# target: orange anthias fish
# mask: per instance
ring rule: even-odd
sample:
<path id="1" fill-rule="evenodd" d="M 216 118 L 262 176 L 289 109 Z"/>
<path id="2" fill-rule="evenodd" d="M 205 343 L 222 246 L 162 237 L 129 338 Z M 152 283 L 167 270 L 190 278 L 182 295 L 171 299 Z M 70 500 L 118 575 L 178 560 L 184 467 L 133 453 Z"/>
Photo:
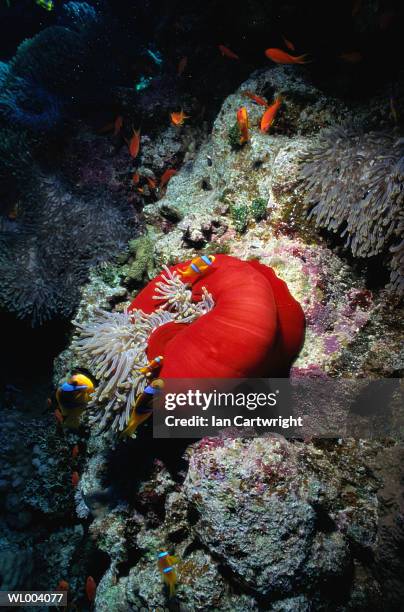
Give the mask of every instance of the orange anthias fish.
<path id="1" fill-rule="evenodd" d="M 148 177 L 146 177 L 147 179 L 148 184 L 150 188 L 154 190 L 155 189 L 157 185 L 155 180 Z"/>
<path id="2" fill-rule="evenodd" d="M 358 51 L 353 51 L 349 52 L 343 53 L 338 57 L 343 60 L 349 63 L 357 63 L 361 62 L 363 58 L 362 54 Z"/>
<path id="3" fill-rule="evenodd" d="M 307 54 L 305 54 L 298 56 L 294 56 L 280 49 L 274 48 L 269 48 L 265 51 L 265 55 L 270 59 L 276 63 L 285 64 L 304 64 L 309 62 L 309 60 L 306 60 Z"/>
<path id="4" fill-rule="evenodd" d="M 253 101 L 260 105 L 267 107 L 268 106 L 268 102 L 263 98 L 259 96 L 258 96 L 253 93 L 249 91 L 244 91 L 243 94 L 244 96 L 249 98 Z"/>
<path id="5" fill-rule="evenodd" d="M 73 446 L 72 451 L 72 458 L 75 459 L 76 459 L 79 454 L 79 447 L 77 444 Z"/>
<path id="6" fill-rule="evenodd" d="M 277 113 L 282 103 L 282 99 L 279 95 L 273 104 L 267 108 L 263 115 L 261 119 L 260 126 L 261 131 L 266 133 L 269 129 L 273 124 Z"/>
<path id="7" fill-rule="evenodd" d="M 225 57 L 236 60 L 239 60 L 239 56 L 227 47 L 223 45 L 218 45 L 218 47 L 223 57 Z"/>
<path id="8" fill-rule="evenodd" d="M 173 176 L 176 174 L 177 174 L 177 170 L 173 169 L 167 169 L 163 174 L 160 179 L 160 188 L 166 185 L 172 177 Z"/>
<path id="9" fill-rule="evenodd" d="M 119 115 L 115 120 L 114 125 L 114 136 L 116 136 L 121 130 L 123 126 L 123 117 Z"/>
<path id="10" fill-rule="evenodd" d="M 138 172 L 135 172 L 132 177 L 132 181 L 134 185 L 136 185 L 138 184 L 140 180 L 140 176 Z"/>
<path id="11" fill-rule="evenodd" d="M 237 122 L 241 133 L 240 142 L 240 146 L 249 140 L 249 130 L 248 132 L 249 125 L 247 109 L 245 107 L 241 107 L 237 112 Z"/>
<path id="12" fill-rule="evenodd" d="M 66 581 L 62 579 L 63 580 L 60 580 L 57 586 L 57 589 L 60 590 L 66 590 L 66 592 L 69 588 L 69 583 Z"/>
<path id="13" fill-rule="evenodd" d="M 183 270 L 179 269 L 178 268 L 178 272 L 185 278 L 195 277 L 195 275 L 200 275 L 204 274 L 215 261 L 215 257 L 203 255 L 204 256 L 199 256 L 193 259 L 192 260 L 188 267 Z"/>
<path id="14" fill-rule="evenodd" d="M 93 577 L 92 576 L 88 576 L 86 582 L 85 589 L 87 597 L 90 602 L 94 601 L 96 594 L 97 585 Z"/>
<path id="15" fill-rule="evenodd" d="M 171 598 L 174 596 L 177 579 L 175 568 L 173 566 L 179 562 L 179 560 L 177 557 L 169 555 L 169 553 L 164 551 L 159 553 L 157 557 L 157 564 L 162 576 L 165 583 L 169 589 L 169 597 Z"/>
<path id="16" fill-rule="evenodd" d="M 180 126 L 184 124 L 185 119 L 189 118 L 189 116 L 185 115 L 185 114 L 182 109 L 180 112 L 172 112 L 170 115 L 170 119 L 172 124 L 176 126 Z"/>
<path id="17" fill-rule="evenodd" d="M 295 45 L 284 36 L 282 34 L 282 38 L 285 44 L 285 45 L 289 50 L 294 51 L 295 51 Z"/>
<path id="18" fill-rule="evenodd" d="M 79 483 L 80 477 L 77 471 L 74 471 L 72 474 L 71 479 L 72 485 L 75 487 L 77 487 L 78 483 Z"/>
<path id="19" fill-rule="evenodd" d="M 130 141 L 128 142 L 129 152 L 132 158 L 136 158 L 139 152 L 140 148 L 140 142 L 141 138 L 140 133 L 140 128 L 137 130 L 133 130 L 133 135 Z"/>
<path id="20" fill-rule="evenodd" d="M 179 61 L 177 69 L 177 76 L 181 76 L 187 66 L 188 60 L 187 56 L 183 56 Z"/>

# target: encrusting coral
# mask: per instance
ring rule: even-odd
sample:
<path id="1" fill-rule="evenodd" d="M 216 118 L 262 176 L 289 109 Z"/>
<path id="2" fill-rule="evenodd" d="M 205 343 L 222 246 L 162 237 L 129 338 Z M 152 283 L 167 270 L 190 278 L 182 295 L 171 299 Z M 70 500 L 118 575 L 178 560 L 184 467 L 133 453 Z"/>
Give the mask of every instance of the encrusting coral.
<path id="1" fill-rule="evenodd" d="M 316 226 L 325 228 L 346 238 L 345 246 L 349 247 L 355 257 L 369 257 L 390 252 L 391 256 L 391 286 L 400 292 L 404 292 L 403 242 L 401 242 L 403 226 L 401 214 L 404 200 L 404 140 L 388 133 L 380 132 L 359 133 L 352 124 L 325 129 L 321 132 L 316 143 L 308 147 L 302 156 L 300 172 L 306 196 L 306 205 L 310 218 L 314 218 Z"/>
<path id="2" fill-rule="evenodd" d="M 163 378 L 236 378 L 281 373 L 286 373 L 301 346 L 304 333 L 304 316 L 300 306 L 291 296 L 285 283 L 279 279 L 271 269 L 255 261 L 247 262 L 225 255 L 217 255 L 202 274 L 194 271 L 200 258 L 169 268 L 147 285 L 124 313 L 98 311 L 90 323 L 76 324 L 78 333 L 73 346 L 81 364 L 88 368 L 99 382 L 89 407 L 95 409 L 92 422 L 101 421 L 101 426 L 121 431 L 128 422 L 135 399 L 148 383 L 147 368 L 149 362 L 159 356 L 164 358 L 159 374 Z"/>

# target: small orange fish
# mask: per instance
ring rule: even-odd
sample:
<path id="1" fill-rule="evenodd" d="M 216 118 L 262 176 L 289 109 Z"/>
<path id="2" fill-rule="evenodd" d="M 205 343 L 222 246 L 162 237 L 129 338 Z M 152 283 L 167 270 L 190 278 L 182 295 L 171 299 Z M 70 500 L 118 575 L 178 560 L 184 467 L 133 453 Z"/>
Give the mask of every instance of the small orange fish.
<path id="1" fill-rule="evenodd" d="M 157 185 L 156 181 L 148 177 L 146 177 L 149 187 L 154 190 L 155 189 Z"/>
<path id="2" fill-rule="evenodd" d="M 340 55 L 339 58 L 349 63 L 359 63 L 363 58 L 362 54 L 358 51 L 353 51 L 351 52 L 347 52 Z"/>
<path id="3" fill-rule="evenodd" d="M 134 185 L 136 185 L 138 184 L 140 180 L 140 176 L 138 172 L 135 172 L 132 177 L 132 181 Z"/>
<path id="4" fill-rule="evenodd" d="M 205 274 L 209 268 L 215 261 L 215 256 L 206 255 L 202 255 L 192 259 L 190 263 L 187 268 L 183 269 L 178 269 L 178 271 L 184 279 L 194 278 L 199 275 L 201 276 Z"/>
<path id="5" fill-rule="evenodd" d="M 160 188 L 166 185 L 172 177 L 173 176 L 176 174 L 177 174 L 177 170 L 173 169 L 167 169 L 160 178 Z"/>
<path id="6" fill-rule="evenodd" d="M 141 138 L 140 133 L 140 128 L 137 130 L 133 130 L 133 135 L 131 139 L 128 144 L 129 150 L 129 152 L 132 158 L 136 158 L 139 152 L 140 148 L 140 142 Z"/>
<path id="7" fill-rule="evenodd" d="M 144 189 L 141 187 L 140 186 L 137 190 L 138 192 L 142 194 L 144 193 Z"/>
<path id="8" fill-rule="evenodd" d="M 282 99 L 279 95 L 273 104 L 267 108 L 263 115 L 261 119 L 260 126 L 261 131 L 266 133 L 269 129 L 273 124 L 277 113 L 282 103 Z"/>
<path id="9" fill-rule="evenodd" d="M 181 112 L 172 112 L 170 115 L 171 123 L 176 126 L 180 126 L 184 124 L 185 119 L 189 118 L 189 116 L 185 115 L 185 114 L 181 108 Z"/>
<path id="10" fill-rule="evenodd" d="M 163 359 L 163 356 L 157 356 L 148 363 L 147 366 L 143 367 L 144 368 L 139 369 L 139 372 L 146 375 L 147 376 L 159 369 L 161 368 Z"/>
<path id="11" fill-rule="evenodd" d="M 57 586 L 57 589 L 60 590 L 66 590 L 66 592 L 69 588 L 69 583 L 66 581 L 62 579 L 63 580 L 60 580 Z"/>
<path id="12" fill-rule="evenodd" d="M 248 113 L 246 107 L 241 107 L 237 112 L 237 121 L 241 134 L 240 141 L 240 145 L 243 144 L 249 140 L 249 134 L 248 127 L 249 129 Z"/>
<path id="13" fill-rule="evenodd" d="M 169 589 L 169 597 L 171 598 L 174 596 L 177 579 L 175 568 L 173 566 L 179 562 L 179 558 L 170 555 L 165 551 L 159 553 L 157 557 L 157 564 L 162 576 L 165 583 Z"/>
<path id="14" fill-rule="evenodd" d="M 72 458 L 75 459 L 76 459 L 79 454 L 79 447 L 77 444 L 73 446 L 72 451 Z"/>
<path id="15" fill-rule="evenodd" d="M 260 105 L 267 107 L 268 106 L 268 102 L 263 98 L 252 93 L 253 92 L 248 91 L 244 91 L 243 94 L 244 96 L 249 98 L 253 101 Z"/>
<path id="16" fill-rule="evenodd" d="M 298 56 L 294 56 L 280 49 L 274 48 L 269 48 L 265 51 L 265 55 L 270 59 L 276 63 L 285 64 L 304 64 L 309 62 L 309 60 L 306 60 L 307 54 L 305 54 Z"/>
<path id="17" fill-rule="evenodd" d="M 90 602 L 94 601 L 96 594 L 97 585 L 93 577 L 92 576 L 88 576 L 86 582 L 85 589 L 87 597 Z"/>
<path id="18" fill-rule="evenodd" d="M 295 45 L 284 36 L 282 34 L 282 38 L 285 44 L 285 45 L 289 50 L 294 51 L 295 51 Z"/>
<path id="19" fill-rule="evenodd" d="M 188 60 L 187 56 L 183 56 L 179 61 L 177 69 L 177 76 L 181 76 L 187 66 Z"/>
<path id="20" fill-rule="evenodd" d="M 71 479 L 72 485 L 75 487 L 77 487 L 78 483 L 79 483 L 80 477 L 77 471 L 74 471 L 72 474 Z"/>
<path id="21" fill-rule="evenodd" d="M 54 415 L 56 420 L 59 424 L 63 424 L 63 417 L 61 412 L 59 408 L 56 408 L 54 412 Z"/>
<path id="22" fill-rule="evenodd" d="M 227 47 L 223 45 L 218 45 L 218 47 L 223 57 L 226 57 L 231 59 L 238 60 L 240 59 L 238 55 L 236 54 L 231 50 Z"/>
<path id="23" fill-rule="evenodd" d="M 114 125 L 114 136 L 115 136 L 121 131 L 123 124 L 123 117 L 119 115 L 115 120 Z"/>

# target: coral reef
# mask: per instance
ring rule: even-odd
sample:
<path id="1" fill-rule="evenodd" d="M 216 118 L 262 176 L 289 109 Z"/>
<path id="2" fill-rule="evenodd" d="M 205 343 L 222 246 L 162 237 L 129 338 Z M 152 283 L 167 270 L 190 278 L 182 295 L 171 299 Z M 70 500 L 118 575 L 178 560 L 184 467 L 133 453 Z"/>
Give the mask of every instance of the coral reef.
<path id="1" fill-rule="evenodd" d="M 403 253 L 403 226 L 401 217 L 404 201 L 403 195 L 404 167 L 404 141 L 394 135 L 380 132 L 361 133 L 353 126 L 338 126 L 323 131 L 302 156 L 301 174 L 306 195 L 305 204 L 317 227 L 322 227 L 346 237 L 345 246 L 357 257 L 369 257 L 387 252 L 389 248 L 392 254 L 391 266 L 394 270 L 391 279 L 392 288 L 403 290 L 404 269 L 402 265 Z"/>

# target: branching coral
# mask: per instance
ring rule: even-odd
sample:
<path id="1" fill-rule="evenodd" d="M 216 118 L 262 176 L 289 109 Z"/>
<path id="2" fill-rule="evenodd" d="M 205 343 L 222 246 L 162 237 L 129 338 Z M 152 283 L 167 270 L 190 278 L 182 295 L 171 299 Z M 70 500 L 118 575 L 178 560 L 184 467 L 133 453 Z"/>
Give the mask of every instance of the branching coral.
<path id="1" fill-rule="evenodd" d="M 156 287 L 155 299 L 164 302 L 157 310 L 148 314 L 139 309 L 123 313 L 98 311 L 94 319 L 88 324 L 76 324 L 78 334 L 74 343 L 74 350 L 84 358 L 87 366 L 99 380 L 99 384 L 93 396 L 90 406 L 95 409 L 92 422 L 100 421 L 101 428 L 109 426 L 114 430 L 120 431 L 127 425 L 135 398 L 143 390 L 147 383 L 147 378 L 140 370 L 148 364 L 147 350 L 149 338 L 154 331 L 168 323 L 190 323 L 211 310 L 214 305 L 212 297 L 205 289 L 202 300 L 198 303 L 192 303 L 192 292 L 186 284 L 182 282 L 178 274 L 165 267 L 165 274 Z"/>
<path id="2" fill-rule="evenodd" d="M 302 156 L 301 175 L 306 196 L 306 205 L 310 217 L 314 218 L 317 226 L 339 233 L 346 238 L 345 246 L 350 248 L 355 257 L 369 257 L 388 252 L 389 247 L 392 255 L 392 269 L 391 283 L 396 289 L 403 290 L 403 246 L 397 246 L 402 236 L 403 224 L 400 218 L 404 200 L 404 140 L 387 133 L 360 133 L 352 126 L 343 126 L 324 130 L 320 135 L 316 144 L 309 147 Z"/>

